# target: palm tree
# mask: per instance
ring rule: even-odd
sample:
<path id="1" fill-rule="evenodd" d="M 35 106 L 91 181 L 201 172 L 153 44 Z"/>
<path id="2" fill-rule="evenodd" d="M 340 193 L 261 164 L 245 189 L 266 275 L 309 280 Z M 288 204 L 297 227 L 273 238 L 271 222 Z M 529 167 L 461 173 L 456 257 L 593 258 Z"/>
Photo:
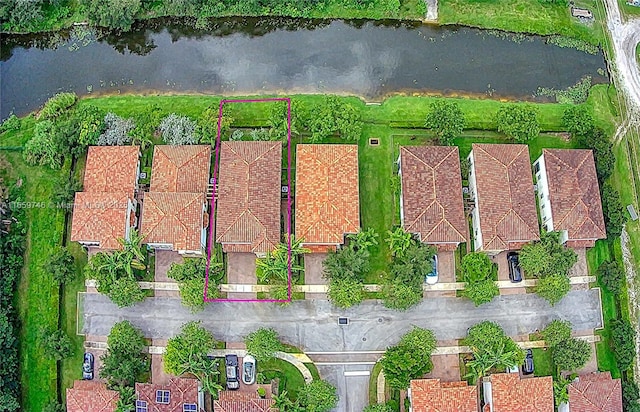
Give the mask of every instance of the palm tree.
<path id="1" fill-rule="evenodd" d="M 517 350 L 507 351 L 505 349 L 505 343 L 501 342 L 496 348 L 488 348 L 484 350 L 480 350 L 477 348 L 472 348 L 474 359 L 468 362 L 467 363 L 467 367 L 471 369 L 472 373 L 466 375 L 471 376 L 475 379 L 479 379 L 487 374 L 492 368 L 512 368 L 517 366 L 519 354 Z"/>
<path id="2" fill-rule="evenodd" d="M 128 239 L 119 239 L 119 241 L 123 247 L 123 249 L 129 260 L 129 266 L 134 269 L 139 270 L 144 270 L 147 268 L 143 262 L 145 258 L 141 248 L 142 238 L 139 234 L 137 230 L 131 230 L 130 234 Z"/>
<path id="3" fill-rule="evenodd" d="M 373 228 L 368 228 L 365 230 L 361 230 L 355 234 L 350 234 L 346 237 L 353 242 L 354 246 L 360 249 L 364 249 L 368 250 L 370 247 L 378 245 L 378 240 L 377 242 L 378 235 Z"/>
<path id="4" fill-rule="evenodd" d="M 393 255 L 400 258 L 404 257 L 405 253 L 409 249 L 413 242 L 413 238 L 411 233 L 406 232 L 403 228 L 399 227 L 392 231 L 388 231 L 388 238 L 386 239 L 389 244 L 390 249 Z"/>

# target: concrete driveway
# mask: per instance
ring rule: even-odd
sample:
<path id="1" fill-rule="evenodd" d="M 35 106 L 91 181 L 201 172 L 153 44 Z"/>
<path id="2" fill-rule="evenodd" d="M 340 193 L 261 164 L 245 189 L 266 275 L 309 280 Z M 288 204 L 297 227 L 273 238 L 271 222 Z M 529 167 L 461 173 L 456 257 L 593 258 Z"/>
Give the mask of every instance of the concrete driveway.
<path id="1" fill-rule="evenodd" d="M 118 308 L 106 296 L 99 294 L 87 294 L 84 298 L 84 334 L 107 336 L 114 323 L 127 319 L 142 330 L 147 338 L 168 338 L 178 333 L 182 324 L 192 320 L 200 320 L 206 328 L 212 331 L 217 339 L 241 342 L 244 336 L 260 327 L 271 327 L 278 331 L 284 341 L 307 351 L 363 351 L 382 350 L 397 343 L 400 337 L 415 325 L 433 330 L 439 340 L 462 339 L 466 334 L 467 328 L 483 320 L 493 320 L 502 325 L 508 335 L 518 335 L 530 333 L 543 328 L 550 321 L 557 318 L 571 321 L 575 330 L 601 328 L 601 305 L 597 288 L 585 291 L 572 291 L 554 308 L 534 294 L 498 296 L 493 302 L 476 308 L 469 300 L 458 298 L 440 298 L 426 299 L 417 306 L 406 312 L 398 312 L 385 308 L 378 301 L 369 301 L 348 310 L 338 310 L 327 301 L 314 300 L 294 301 L 289 307 L 280 307 L 272 303 L 262 302 L 218 302 L 210 304 L 205 310 L 197 314 L 193 314 L 181 304 L 179 299 L 162 297 L 147 298 L 144 302 L 127 308 Z M 337 319 L 340 315 L 350 317 L 350 326 L 338 326 Z"/>
<path id="2" fill-rule="evenodd" d="M 333 410 L 343 412 L 362 412 L 365 407 L 369 404 L 368 393 L 370 375 L 373 365 L 320 365 L 318 370 L 322 378 L 333 384 L 338 390 L 339 399 L 337 407 Z"/>

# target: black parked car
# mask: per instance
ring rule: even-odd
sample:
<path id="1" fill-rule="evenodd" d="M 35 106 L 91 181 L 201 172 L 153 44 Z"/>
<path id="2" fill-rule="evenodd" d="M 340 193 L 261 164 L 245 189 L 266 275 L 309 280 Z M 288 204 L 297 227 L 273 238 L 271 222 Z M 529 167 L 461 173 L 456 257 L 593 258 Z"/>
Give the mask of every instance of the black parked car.
<path id="1" fill-rule="evenodd" d="M 507 255 L 507 259 L 509 267 L 509 279 L 515 283 L 523 281 L 521 269 L 519 263 L 519 257 L 518 253 L 514 252 L 509 252 Z"/>
<path id="2" fill-rule="evenodd" d="M 529 375 L 534 373 L 534 366 L 533 353 L 531 349 L 527 349 L 525 358 L 524 363 L 522 367 L 522 371 L 524 375 Z"/>
<path id="3" fill-rule="evenodd" d="M 92 380 L 94 377 L 94 355 L 88 352 L 84 354 L 84 358 L 82 368 L 82 373 L 83 371 L 82 378 L 84 380 Z"/>
<path id="4" fill-rule="evenodd" d="M 238 357 L 235 355 L 225 355 L 226 375 L 226 383 L 227 389 L 232 390 L 239 389 L 239 366 Z"/>

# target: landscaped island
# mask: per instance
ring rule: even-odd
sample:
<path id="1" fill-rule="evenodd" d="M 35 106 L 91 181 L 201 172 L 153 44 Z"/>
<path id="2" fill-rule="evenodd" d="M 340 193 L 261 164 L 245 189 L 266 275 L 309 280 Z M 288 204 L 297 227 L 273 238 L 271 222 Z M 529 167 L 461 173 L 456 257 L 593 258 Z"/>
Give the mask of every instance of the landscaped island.
<path id="1" fill-rule="evenodd" d="M 337 143 L 346 148 L 341 155 L 353 157 L 345 169 L 357 169 L 358 180 L 343 188 L 360 201 L 359 224 L 347 238 L 347 245 L 331 253 L 324 271 L 329 287 L 328 297 L 337 307 L 348 307 L 370 298 L 382 299 L 387 307 L 404 311 L 423 299 L 423 274 L 430 269 L 416 262 L 429 262 L 435 251 L 403 229 L 400 211 L 400 182 L 396 163 L 403 147 L 447 145 L 455 146 L 461 182 L 467 179 L 471 168 L 482 166 L 465 163 L 473 148 L 476 163 L 482 151 L 498 156 L 491 144 L 518 143 L 522 175 L 546 148 L 569 149 L 584 148 L 593 149 L 595 170 L 591 177 L 600 184 L 607 239 L 599 240 L 587 253 L 588 275 L 596 275 L 602 290 L 604 329 L 597 333 L 602 339 L 596 343 L 597 367 L 617 378 L 630 367 L 624 345 L 611 346 L 612 339 L 619 339 L 628 319 L 625 285 L 620 275 L 620 235 L 624 221 L 621 199 L 629 204 L 628 164 L 620 146 L 609 143 L 617 117 L 610 87 L 594 86 L 585 104 L 539 104 L 436 97 L 392 97 L 377 105 L 366 105 L 360 98 L 313 95 L 292 95 L 292 153 L 303 154 L 296 161 L 326 162 L 338 152 L 319 153 Z M 170 148 L 193 144 L 190 157 L 209 156 L 217 134 L 218 106 L 223 97 L 198 95 L 170 96 L 117 96 L 77 99 L 73 94 L 61 94 L 50 100 L 39 113 L 20 118 L 13 116 L 3 123 L 0 138 L 1 174 L 17 217 L 27 227 L 26 264 L 17 288 L 17 312 L 9 311 L 9 319 L 20 319 L 20 377 L 7 372 L 0 379 L 22 381 L 21 409 L 39 412 L 79 378 L 84 350 L 76 315 L 77 293 L 85 290 L 85 277 L 101 273 L 102 285 L 114 281 L 105 292 L 121 306 L 144 300 L 155 291 L 138 289 L 137 281 L 155 281 L 152 269 L 160 266 L 158 255 L 141 248 L 138 233 L 125 234 L 121 250 L 114 254 L 94 253 L 88 266 L 86 252 L 71 239 L 73 232 L 71 203 L 75 193 L 96 192 L 96 187 L 87 186 L 85 167 L 94 169 L 87 157 L 87 146 L 104 145 L 89 151 L 89 158 L 115 147 L 134 154 L 131 176 L 135 173 L 137 151 L 141 152 L 140 165 L 155 196 L 162 198 L 177 190 L 181 172 Z M 263 141 L 264 150 L 272 150 L 273 142 L 286 140 L 286 105 L 278 103 L 237 105 L 222 113 L 222 139 L 237 141 L 222 148 L 231 165 L 246 141 Z M 494 266 L 482 251 L 495 249 L 477 245 L 471 250 L 462 237 L 451 250 L 455 271 L 452 282 L 467 283 L 458 293 L 480 305 L 493 299 L 495 292 Z M 526 254 L 548 257 L 536 280 L 541 284 L 549 267 L 558 272 L 553 280 L 566 285 L 567 262 L 575 262 L 552 236 L 533 234 L 521 254 L 525 276 L 536 272 Z M 542 351 L 534 352 L 537 364 L 549 364 L 548 374 L 557 378 L 560 370 L 579 370 L 588 354 L 582 344 L 566 338 L 566 325 L 559 340 L 552 341 L 546 328 L 542 338 L 553 348 L 553 357 Z M 202 310 L 202 258 L 185 258 L 189 264 L 171 266 L 166 282 L 177 281 L 184 304 L 195 311 Z M 476 328 L 493 330 L 497 345 L 508 345 L 512 357 L 498 364 L 483 364 L 466 359 L 464 363 L 478 380 L 490 370 L 519 363 L 524 355 L 502 331 L 489 323 Z M 391 351 L 382 366 L 393 390 L 406 388 L 407 381 L 422 376 L 429 368 L 417 367 L 407 376 L 394 375 L 393 353 L 413 352 L 415 341 L 409 334 Z M 199 354 L 219 348 L 215 339 L 194 324 L 186 324 L 185 331 L 167 344 L 167 354 L 179 354 L 191 335 L 201 336 Z M 282 268 L 275 249 L 255 249 L 268 261 L 258 270 L 269 270 L 274 279 L 265 275 L 266 283 L 273 282 Z M 208 172 L 179 194 L 201 202 L 206 192 Z M 205 381 L 218 375 L 173 362 L 165 369 L 172 373 L 191 372 Z M 309 403 L 314 393 L 336 394 L 316 383 L 317 388 L 301 390 L 305 395 L 291 397 L 290 402 Z M 477 360 L 496 348 L 474 343 L 474 328 L 466 339 Z M 536 292 L 553 304 L 563 297 L 551 281 L 545 290 L 536 286 Z M 213 249 L 214 263 L 226 263 L 222 257 L 233 251 L 234 240 Z M 265 356 L 265 375 L 288 375 L 270 356 Z M 433 350 L 428 331 L 414 331 L 424 342 L 427 359 Z M 107 186 L 122 184 L 116 174 L 93 177 Z M 62 351 L 45 336 L 56 333 L 69 349 Z M 570 364 L 562 353 L 573 350 L 586 355 Z M 298 264 L 305 258 L 307 230 L 300 240 Z M 269 354 L 282 349 L 267 332 L 262 332 L 271 343 Z M 174 183 L 153 181 L 160 174 L 177 177 Z M 248 340 L 246 349 L 255 356 L 262 353 Z M 325 166 L 304 170 L 324 177 Z M 319 145 L 310 154 L 299 149 L 310 143 Z M 188 252 L 201 252 L 202 244 L 194 241 Z M 378 285 L 378 291 L 365 290 L 362 285 Z M 420 155 L 417 150 L 402 152 L 402 156 Z M 9 388 L 8 395 L 18 397 L 17 388 Z M 203 359 L 202 368 L 218 367 Z M 230 274 L 220 272 L 220 284 Z M 483 284 L 482 290 L 471 291 L 476 284 Z M 304 285 L 306 273 L 296 279 Z M 272 156 L 280 162 L 287 156 Z M 136 184 L 135 177 L 124 190 Z M 639 242 L 634 231 L 631 242 Z M 354 269 L 347 277 L 345 268 Z M 6 289 L 14 293 L 13 283 Z"/>

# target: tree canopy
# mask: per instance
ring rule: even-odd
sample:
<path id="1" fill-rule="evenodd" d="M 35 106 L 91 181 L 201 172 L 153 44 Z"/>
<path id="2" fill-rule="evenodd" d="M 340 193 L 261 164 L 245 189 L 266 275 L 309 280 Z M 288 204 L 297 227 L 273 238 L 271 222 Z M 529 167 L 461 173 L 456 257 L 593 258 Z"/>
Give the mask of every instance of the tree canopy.
<path id="1" fill-rule="evenodd" d="M 497 323 L 489 321 L 484 321 L 473 326 L 469 330 L 467 336 L 463 342 L 471 348 L 473 355 L 473 360 L 466 363 L 471 371 L 471 376 L 477 379 L 483 376 L 490 370 L 494 368 L 503 369 L 521 364 L 524 360 L 524 353 L 512 339 L 506 335 L 503 329 Z"/>
<path id="2" fill-rule="evenodd" d="M 110 331 L 107 342 L 108 344 L 108 349 L 101 359 L 102 365 L 100 372 L 100 376 L 107 380 L 110 387 L 116 387 L 133 386 L 139 377 L 148 370 L 150 365 L 146 355 L 142 352 L 145 346 L 145 341 L 141 331 L 135 327 L 128 321 L 122 321 L 115 324 Z"/>
<path id="3" fill-rule="evenodd" d="M 431 360 L 431 355 L 436 347 L 436 338 L 431 330 L 415 327 L 403 336 L 397 345 L 387 349 L 381 360 L 382 369 L 387 382 L 392 388 L 399 389 L 406 389 L 412 379 L 416 379 L 429 372 L 433 367 Z"/>
<path id="4" fill-rule="evenodd" d="M 564 321 L 556 319 L 549 323 L 541 332 L 543 338 L 546 344 L 550 347 L 555 347 L 559 343 L 570 338 L 571 336 L 571 323 L 568 321 Z"/>
<path id="5" fill-rule="evenodd" d="M 188 373 L 194 375 L 201 381 L 204 390 L 214 395 L 222 388 L 217 381 L 219 373 L 217 360 L 208 357 L 208 353 L 215 348 L 216 342 L 212 334 L 201 326 L 200 322 L 191 321 L 183 325 L 179 334 L 168 340 L 166 350 L 164 357 L 164 369 L 168 373 L 178 376 Z"/>
<path id="6" fill-rule="evenodd" d="M 463 278 L 466 284 L 463 291 L 463 295 L 473 301 L 476 306 L 490 302 L 494 297 L 499 295 L 499 290 L 497 284 L 493 279 L 495 271 L 495 265 L 485 252 L 473 252 L 465 255 L 462 259 L 461 269 Z"/>
<path id="7" fill-rule="evenodd" d="M 540 127 L 538 117 L 538 110 L 533 106 L 526 104 L 513 104 L 503 106 L 497 111 L 496 121 L 498 130 L 518 142 L 524 143 L 538 136 L 540 132 Z"/>
<path id="8" fill-rule="evenodd" d="M 274 358 L 276 352 L 284 350 L 284 346 L 279 339 L 277 332 L 271 328 L 261 328 L 246 336 L 244 340 L 248 353 L 254 357 L 258 361 L 268 361 Z"/>
<path id="9" fill-rule="evenodd" d="M 560 232 L 556 231 L 542 233 L 539 240 L 524 246 L 520 252 L 519 260 L 522 270 L 528 275 L 538 277 L 542 277 L 552 274 L 568 275 L 569 271 L 577 261 L 577 255 L 573 249 L 564 247 L 560 242 Z"/>
<path id="10" fill-rule="evenodd" d="M 437 100 L 430 104 L 430 110 L 426 118 L 425 127 L 433 129 L 438 137 L 441 144 L 449 145 L 453 144 L 453 139 L 459 136 L 466 126 L 466 122 L 464 114 L 456 102 L 444 100 Z"/>
<path id="11" fill-rule="evenodd" d="M 556 304 L 570 291 L 571 287 L 569 278 L 565 275 L 556 274 L 552 274 L 543 277 L 538 280 L 538 283 L 535 287 L 535 292 L 541 297 L 548 301 L 553 306 Z"/>
<path id="12" fill-rule="evenodd" d="M 569 338 L 558 343 L 553 347 L 552 358 L 553 362 L 559 370 L 568 371 L 574 371 L 584 366 L 591 357 L 591 348 L 588 342 L 574 338 Z"/>
<path id="13" fill-rule="evenodd" d="M 306 412 L 328 412 L 335 408 L 338 402 L 338 396 L 336 388 L 326 381 L 317 379 L 314 380 L 302 387 L 298 395 L 298 399 Z"/>

